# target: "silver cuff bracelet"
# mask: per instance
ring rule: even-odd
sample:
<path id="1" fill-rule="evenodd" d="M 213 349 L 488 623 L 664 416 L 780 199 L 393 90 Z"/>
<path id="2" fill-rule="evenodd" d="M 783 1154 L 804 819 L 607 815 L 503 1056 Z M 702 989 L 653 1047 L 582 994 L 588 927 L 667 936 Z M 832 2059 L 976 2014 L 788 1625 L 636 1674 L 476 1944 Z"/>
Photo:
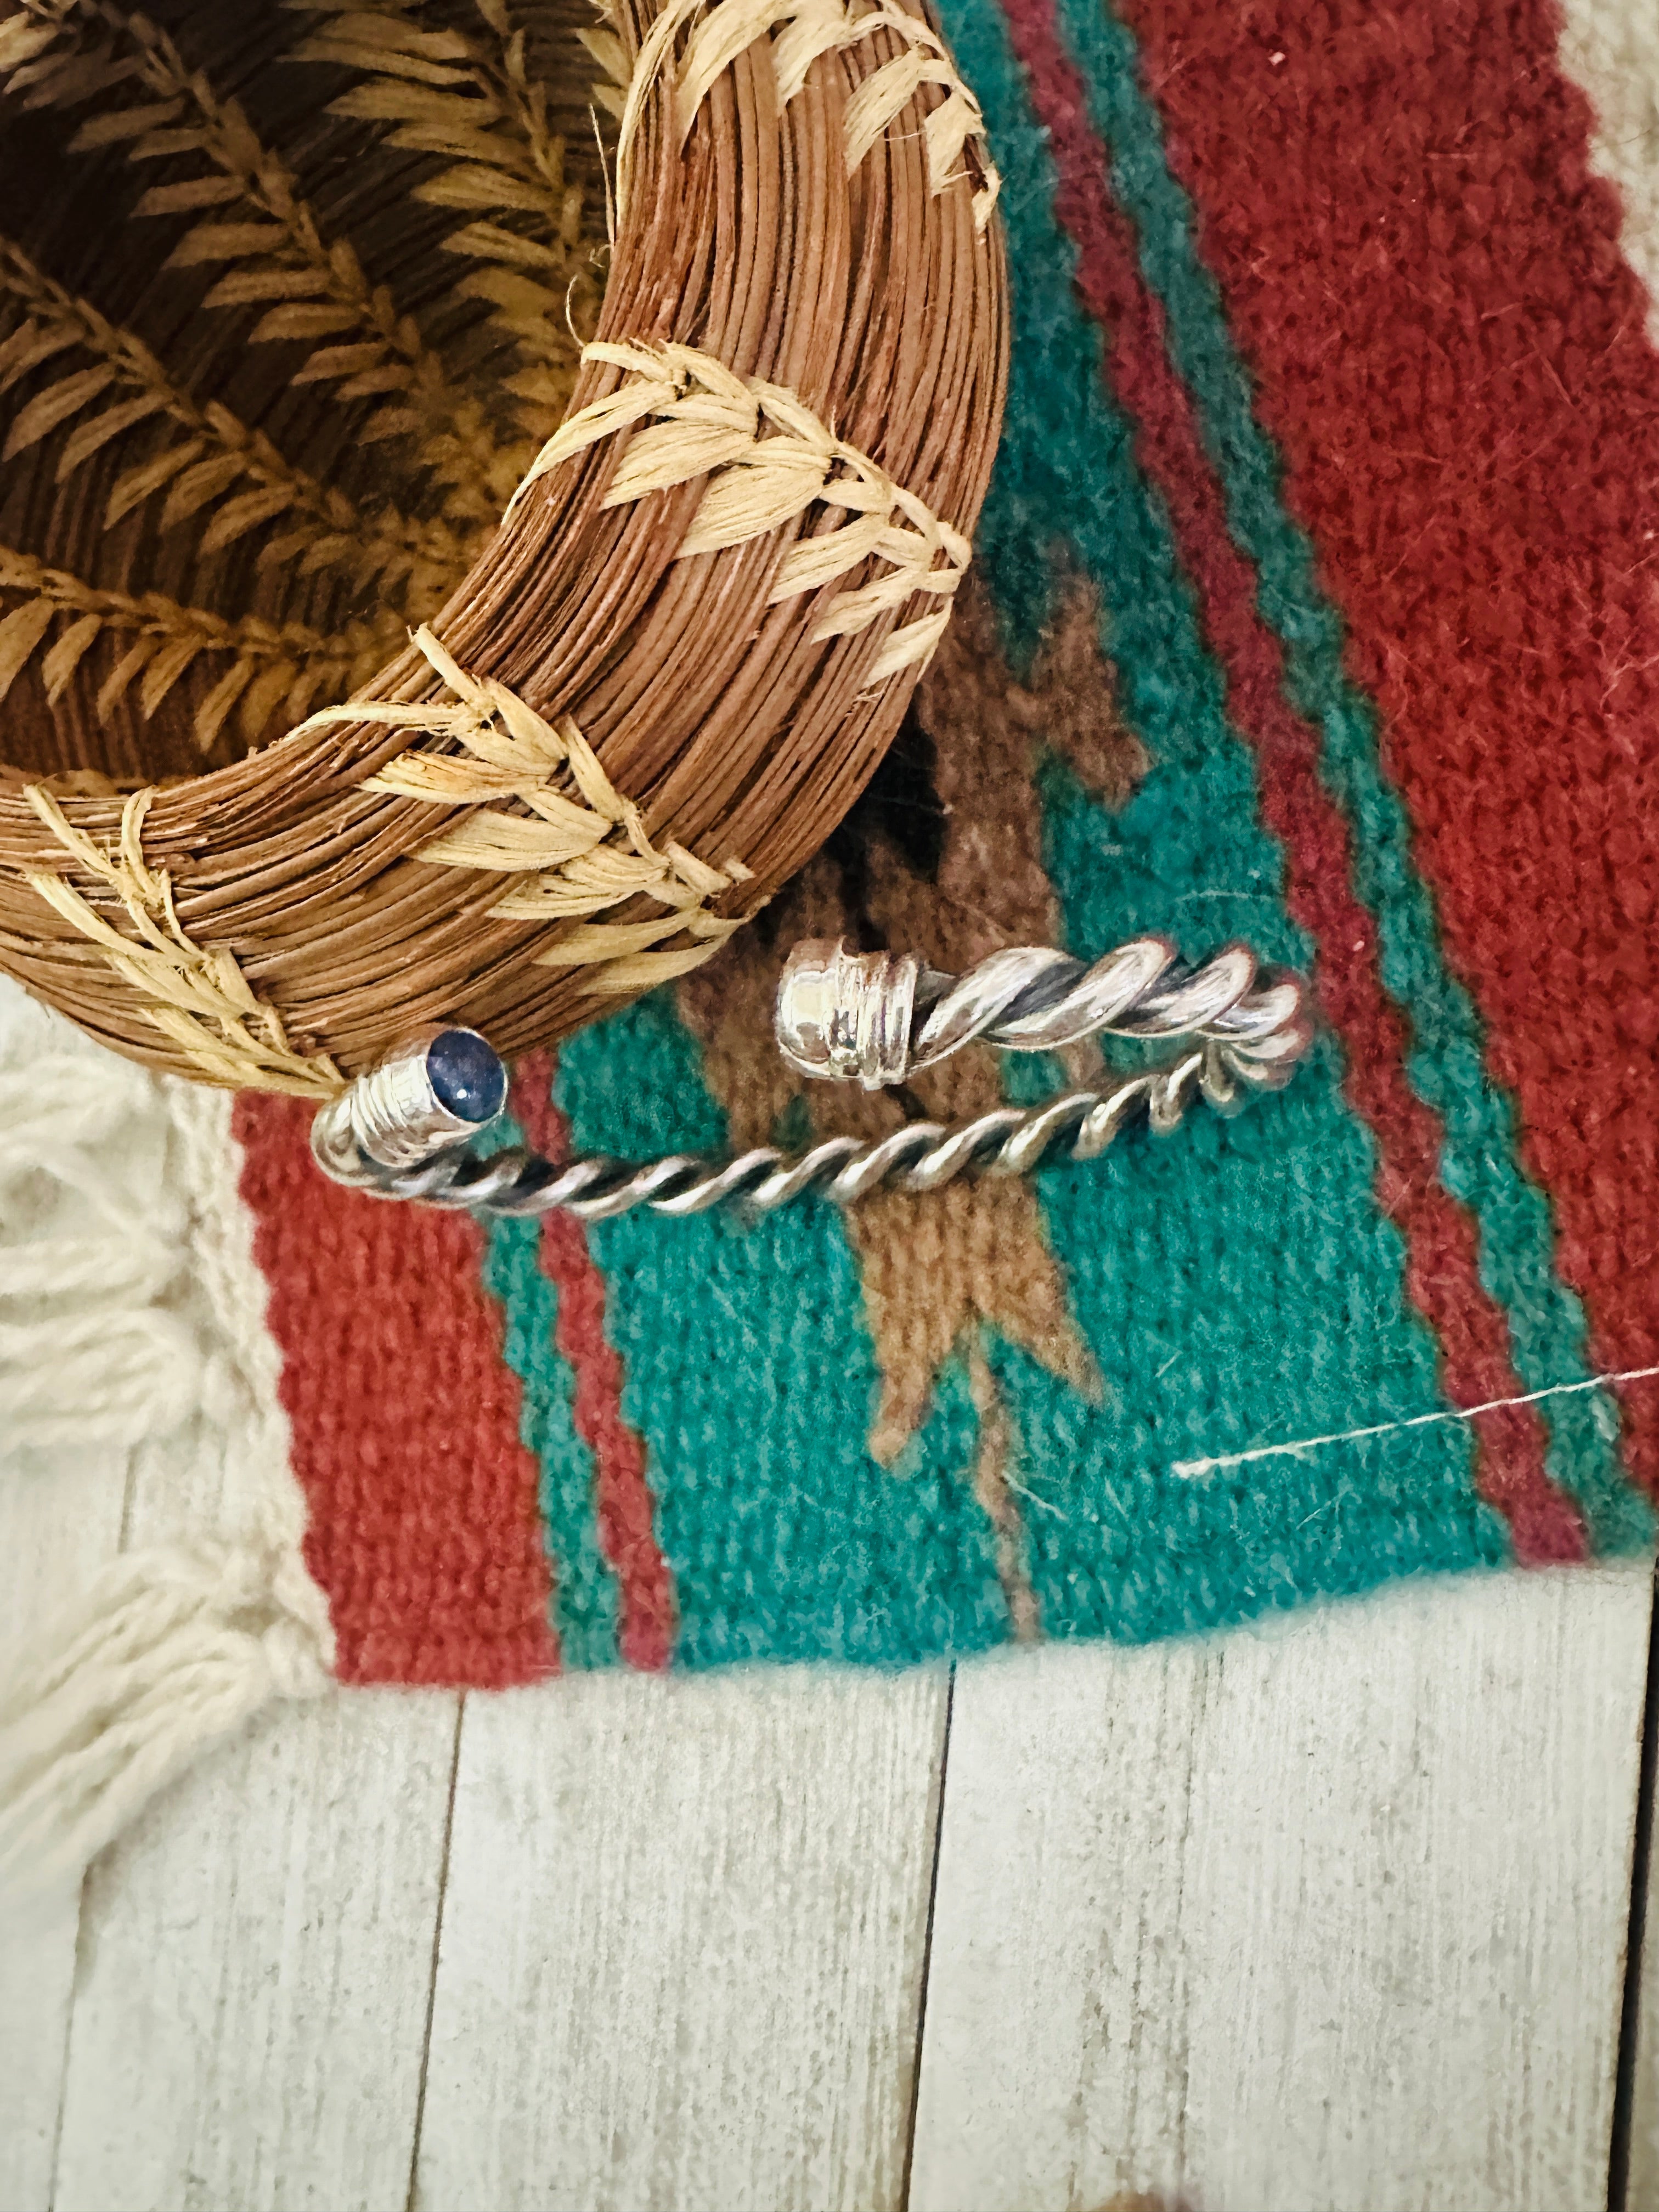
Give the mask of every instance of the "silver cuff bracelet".
<path id="1" fill-rule="evenodd" d="M 768 1212 L 811 1190 L 844 1205 L 881 1188 L 929 1191 L 965 1173 L 1020 1175 L 1048 1162 L 1097 1158 L 1125 1125 L 1144 1111 L 1155 1133 L 1169 1133 L 1199 1097 L 1224 1112 L 1287 1081 L 1313 1037 L 1304 982 L 1285 970 L 1262 968 L 1247 947 L 1231 944 L 1198 967 L 1188 967 L 1165 938 L 1133 939 L 1091 964 L 1050 948 L 1012 948 L 993 955 L 958 977 L 940 973 L 907 954 L 854 952 L 842 943 L 806 941 L 793 950 L 779 984 L 774 1029 L 783 1057 L 805 1077 L 887 1089 L 974 1042 L 1020 1052 L 1052 1051 L 1098 1036 L 1175 1042 L 1177 1048 L 1160 1061 L 1032 1108 L 1000 1108 L 951 1127 L 915 1119 L 878 1141 L 833 1135 L 796 1154 L 760 1146 L 727 1160 L 680 1153 L 641 1165 L 591 1156 L 557 1164 L 518 1145 L 481 1158 L 470 1145 L 506 1109 L 507 1081 L 502 1060 L 478 1032 L 456 1026 L 425 1030 L 317 1112 L 311 1135 L 314 1158 L 332 1181 L 374 1195 L 515 1218 L 564 1210 L 584 1220 L 606 1219 L 641 1205 L 668 1215 L 694 1214 L 726 1203 Z"/>

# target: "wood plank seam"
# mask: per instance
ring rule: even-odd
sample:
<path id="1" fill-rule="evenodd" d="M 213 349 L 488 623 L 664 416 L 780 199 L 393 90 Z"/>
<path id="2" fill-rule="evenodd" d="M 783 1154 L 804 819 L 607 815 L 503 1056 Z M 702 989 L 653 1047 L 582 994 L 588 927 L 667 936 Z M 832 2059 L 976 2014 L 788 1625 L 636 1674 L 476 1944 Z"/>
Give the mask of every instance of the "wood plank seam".
<path id="1" fill-rule="evenodd" d="M 908 2212 L 927 2015 L 928 1984 L 931 1972 L 933 1930 L 939 1886 L 940 1851 L 949 1777 L 949 1754 L 957 1674 L 954 1662 L 948 1669 L 945 1709 L 937 1759 L 929 1889 L 923 1946 L 899 2208 L 899 2212 Z"/>
<path id="2" fill-rule="evenodd" d="M 49 2193 L 44 2212 L 54 2212 L 70 2074 L 70 2058 L 77 2000 L 85 1973 L 85 1899 L 88 1875 L 82 1873 L 76 1887 L 76 1929 L 70 1996 L 62 2030 L 55 2122 L 49 2172 Z"/>
<path id="3" fill-rule="evenodd" d="M 1279 2203 L 1305 2212 L 1590 2212 L 1606 2203 L 1653 1583 L 1639 1567 L 1423 1584 L 1249 1633 L 1133 1650 L 1071 1649 L 963 1665 L 956 1687 L 945 1830 L 940 1841 L 908 2212 L 994 2202 L 1046 2212 L 1140 2192 L 1230 2212 Z M 1638 2099 L 1629 2212 L 1659 2204 L 1641 2178 Z"/>
<path id="4" fill-rule="evenodd" d="M 1650 1614 L 1637 1800 L 1631 1857 L 1631 1887 L 1607 2173 L 1607 2212 L 1627 2212 L 1640 2033 L 1642 1973 L 1651 1866 L 1656 1765 L 1659 1764 L 1659 1634 Z"/>
<path id="5" fill-rule="evenodd" d="M 446 1809 L 441 1850 L 427 1998 L 410 2147 L 405 2212 L 416 2212 L 421 2143 L 425 2110 L 433 2022 L 453 1832 L 461 1737 L 468 1698 L 465 1691 L 458 1694 L 452 1740 Z"/>

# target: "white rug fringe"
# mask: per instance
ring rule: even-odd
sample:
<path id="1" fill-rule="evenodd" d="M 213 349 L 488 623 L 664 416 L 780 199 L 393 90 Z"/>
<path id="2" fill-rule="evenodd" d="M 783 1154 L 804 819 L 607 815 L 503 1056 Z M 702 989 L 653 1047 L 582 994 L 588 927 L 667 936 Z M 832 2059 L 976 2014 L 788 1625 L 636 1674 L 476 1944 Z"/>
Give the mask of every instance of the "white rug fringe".
<path id="1" fill-rule="evenodd" d="M 176 1427 L 222 1390 L 222 1378 L 209 1375 L 197 1332 L 156 1305 L 187 1266 L 188 1212 L 179 1194 L 167 1188 L 137 1190 L 118 1138 L 135 1115 L 154 1110 L 154 1091 L 142 1072 L 80 1050 L 38 1053 L 23 1070 L 0 1075 L 0 1445 L 9 1451 L 76 1443 L 129 1445 Z M 68 1234 L 52 1222 L 65 1196 L 82 1200 Z"/>
<path id="2" fill-rule="evenodd" d="M 150 1078 L 9 993 L 0 1000 L 0 1460 L 26 1449 L 56 1455 L 57 1466 L 19 1463 L 17 1480 L 62 1482 L 65 1513 L 76 1511 L 75 1487 L 118 1447 L 137 1448 L 128 1501 L 144 1547 L 113 1559 L 44 1626 L 0 1636 L 15 1647 L 0 1658 L 0 1889 L 31 1892 L 73 1878 L 153 1796 L 204 1751 L 276 1701 L 315 1696 L 331 1685 L 334 1647 L 325 1599 L 302 1562 L 305 1504 L 289 1468 L 277 1348 L 264 1323 L 268 1290 L 256 1264 L 227 1095 Z M 206 1510 L 228 1534 L 216 1540 L 155 1544 Z"/>
<path id="3" fill-rule="evenodd" d="M 329 1685 L 330 1634 L 321 1596 L 296 1554 L 221 1545 L 137 1553 L 113 1560 L 78 1601 L 0 1666 L 0 1888 L 35 1890 L 71 1878 L 161 1789 L 199 1754 L 274 1700 L 319 1695 Z"/>
<path id="4" fill-rule="evenodd" d="M 172 1316 L 149 1308 L 94 1307 L 68 1318 L 17 1325 L 0 1322 L 0 1432 L 9 1449 L 40 1449 L 99 1443 L 125 1445 L 174 1430 L 198 1409 L 215 1411 L 228 1385 L 222 1364 L 205 1353 L 195 1330 Z"/>

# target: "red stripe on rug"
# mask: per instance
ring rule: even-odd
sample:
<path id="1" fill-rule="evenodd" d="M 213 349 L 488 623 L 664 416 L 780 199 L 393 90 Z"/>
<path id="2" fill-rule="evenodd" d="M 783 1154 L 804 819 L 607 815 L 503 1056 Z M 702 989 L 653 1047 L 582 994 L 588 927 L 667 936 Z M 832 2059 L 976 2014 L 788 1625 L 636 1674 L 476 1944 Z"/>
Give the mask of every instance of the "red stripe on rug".
<path id="1" fill-rule="evenodd" d="M 672 1580 L 655 1534 L 655 1500 L 648 1482 L 647 1447 L 622 1411 L 623 1362 L 605 1335 L 606 1281 L 592 1256 L 584 1226 L 571 1215 L 556 1212 L 543 1217 L 539 1248 L 541 1267 L 557 1292 L 556 1346 L 574 1372 L 574 1425 L 594 1456 L 595 1515 L 602 1549 L 617 1577 L 620 1601 L 618 1647 L 624 1662 L 642 1670 L 664 1670 L 672 1660 L 678 1617 Z M 568 1157 L 568 1123 L 552 1099 L 552 1066 L 549 1055 L 537 1054 L 521 1062 L 515 1073 L 510 1108 L 533 1147 L 556 1161 Z"/>
<path id="2" fill-rule="evenodd" d="M 1323 583 L 1348 624 L 1350 669 L 1383 708 L 1388 768 L 1413 814 L 1419 866 L 1436 889 L 1448 959 L 1470 988 L 1489 1030 L 1491 1066 L 1519 1099 L 1524 1164 L 1553 1199 L 1560 1273 L 1588 1308 L 1595 1364 L 1615 1370 L 1659 1361 L 1659 598 L 1655 590 L 1659 365 L 1644 337 L 1642 290 L 1620 258 L 1615 197 L 1587 173 L 1587 107 L 1555 67 L 1555 11 L 1543 0 L 1425 6 L 1405 0 L 1329 0 L 1314 10 L 1201 0 L 1129 0 L 1149 83 L 1167 122 L 1170 162 L 1201 211 L 1200 249 L 1224 289 L 1229 319 L 1257 383 L 1257 413 L 1286 459 L 1285 501 L 1321 549 Z M 1659 1489 L 1659 1399 L 1640 1393 L 1625 1406 L 1632 1468 Z"/>
<path id="3" fill-rule="evenodd" d="M 497 1687 L 532 1680 L 557 1668 L 559 1654 L 550 1620 L 550 1577 L 538 1506 L 538 1463 L 520 1441 L 519 1385 L 502 1358 L 502 1318 L 479 1284 L 480 1231 L 468 1217 L 371 1200 L 327 1183 L 309 1158 L 310 1108 L 293 1100 L 248 1094 L 237 1100 L 235 1128 L 245 1152 L 242 1192 L 256 1218 L 256 1259 L 270 1285 L 269 1323 L 283 1354 L 282 1396 L 291 1424 L 293 1465 L 309 1505 L 307 1564 L 329 1598 L 342 1680 Z"/>
<path id="4" fill-rule="evenodd" d="M 1437 1334 L 1448 1399 L 1462 1407 L 1521 1396 L 1504 1314 L 1480 1282 L 1474 1221 L 1438 1181 L 1439 1119 L 1411 1090 L 1405 1073 L 1406 1024 L 1381 981 L 1375 920 L 1352 891 L 1349 828 L 1317 776 L 1318 735 L 1285 699 L 1282 645 L 1255 612 L 1255 574 L 1229 533 L 1224 491 L 1203 450 L 1190 397 L 1168 357 L 1162 305 L 1142 281 L 1133 230 L 1110 195 L 1106 154 L 1089 119 L 1082 81 L 1059 40 L 1051 0 L 1003 0 L 1013 47 L 1027 74 L 1034 112 L 1048 130 L 1059 179 L 1054 212 L 1079 248 L 1078 294 L 1104 335 L 1108 381 L 1137 428 L 1136 459 L 1165 501 L 1180 557 L 1198 590 L 1206 635 L 1227 680 L 1229 715 L 1256 751 L 1263 817 L 1285 848 L 1287 907 L 1317 945 L 1316 993 L 1346 1050 L 1346 1096 L 1376 1134 L 1378 1204 L 1396 1221 L 1406 1241 L 1407 1292 Z M 1517 1558 L 1532 1564 L 1583 1558 L 1584 1532 L 1576 1507 L 1546 1472 L 1544 1425 L 1534 1407 L 1516 1406 L 1485 1416 L 1474 1437 L 1478 1488 L 1510 1522 Z"/>

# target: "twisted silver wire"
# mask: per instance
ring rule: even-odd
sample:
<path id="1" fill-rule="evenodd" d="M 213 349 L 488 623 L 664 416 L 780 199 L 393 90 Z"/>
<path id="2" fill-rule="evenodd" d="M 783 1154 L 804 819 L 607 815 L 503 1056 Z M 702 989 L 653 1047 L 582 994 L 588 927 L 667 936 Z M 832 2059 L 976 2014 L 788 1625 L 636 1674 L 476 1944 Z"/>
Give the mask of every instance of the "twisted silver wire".
<path id="1" fill-rule="evenodd" d="M 641 1206 L 669 1217 L 691 1216 L 726 1204 L 764 1215 L 812 1191 L 845 1206 L 879 1188 L 929 1192 L 968 1172 L 1000 1176 L 1028 1173 L 1048 1159 L 1096 1159 L 1141 1111 L 1158 1134 L 1173 1131 L 1196 1097 L 1231 1112 L 1252 1091 L 1281 1088 L 1311 1041 L 1301 982 L 1281 971 L 1261 971 L 1248 948 L 1231 945 L 1199 967 L 1188 967 L 1167 939 L 1144 937 L 1089 964 L 1048 948 L 1018 948 L 995 954 L 958 978 L 926 969 L 908 956 L 851 953 L 844 945 L 811 941 L 793 950 L 779 990 L 776 1028 L 786 1058 L 806 1073 L 890 1084 L 976 1039 L 1019 1050 L 1054 1049 L 1103 1031 L 1138 1037 L 1182 1036 L 1191 1041 L 1167 1061 L 1030 1108 L 1000 1107 L 951 1127 L 917 1119 L 878 1140 L 832 1136 L 797 1154 L 760 1146 L 729 1160 L 680 1153 L 641 1165 L 594 1155 L 559 1165 L 520 1145 L 483 1157 L 443 1137 L 429 1158 L 410 1163 L 403 1135 L 418 1138 L 433 1117 L 426 1085 L 408 1082 L 407 1127 L 385 1127 L 392 1093 L 376 1073 L 360 1079 L 313 1120 L 312 1151 L 331 1179 L 370 1194 L 504 1218 L 534 1218 L 561 1210 L 586 1223 L 612 1218 Z"/>
<path id="2" fill-rule="evenodd" d="M 1304 1050 L 1304 991 L 1298 979 L 1279 971 L 1262 971 L 1249 947 L 1231 944 L 1199 967 L 1188 967 L 1169 939 L 1149 937 L 1131 941 L 1091 964 L 1047 948 L 1017 948 L 993 955 L 958 978 L 925 969 L 917 992 L 919 1019 L 910 1055 L 911 1069 L 932 1065 L 973 1040 L 1023 1051 L 1053 1050 L 1102 1032 L 1137 1038 L 1194 1036 L 1224 1045 L 1232 1057 L 1267 1062 Z"/>
<path id="3" fill-rule="evenodd" d="M 1230 945 L 1197 967 L 1186 964 L 1170 939 L 1148 935 L 1120 946 L 1091 964 L 1052 948 L 1013 947 L 991 956 L 959 977 L 929 969 L 911 956 L 852 951 L 843 942 L 808 941 L 793 948 L 779 987 L 775 1024 L 781 1051 L 793 1068 L 813 1078 L 857 1081 L 868 1090 L 894 1085 L 975 1041 L 1016 1051 L 1050 1051 L 1102 1033 L 1136 1038 L 1194 1037 L 1225 1049 L 1231 1065 L 1267 1064 L 1298 1058 L 1307 1042 L 1302 984 L 1283 970 L 1262 970 L 1248 946 Z"/>
<path id="4" fill-rule="evenodd" d="M 519 1145 L 485 1158 L 453 1148 L 417 1169 L 386 1170 L 335 1144 L 319 1161 L 334 1179 L 369 1194 L 503 1218 L 533 1218 L 561 1210 L 586 1223 L 613 1218 L 640 1206 L 677 1218 L 729 1204 L 757 1215 L 769 1213 L 813 1190 L 843 1206 L 884 1188 L 915 1192 L 933 1190 L 968 1171 L 1000 1176 L 1027 1174 L 1050 1159 L 1081 1162 L 1100 1158 L 1124 1127 L 1143 1109 L 1156 1133 L 1170 1133 L 1199 1095 L 1225 1112 L 1237 1108 L 1249 1089 L 1279 1088 L 1291 1071 L 1283 1062 L 1230 1069 L 1226 1051 L 1200 1043 L 1161 1066 L 1122 1077 L 1103 1089 L 1070 1091 L 1037 1108 L 999 1108 L 949 1127 L 929 1121 L 911 1121 L 879 1141 L 832 1136 L 795 1155 L 761 1146 L 728 1160 L 679 1153 L 640 1166 L 592 1156 L 560 1166 Z"/>

